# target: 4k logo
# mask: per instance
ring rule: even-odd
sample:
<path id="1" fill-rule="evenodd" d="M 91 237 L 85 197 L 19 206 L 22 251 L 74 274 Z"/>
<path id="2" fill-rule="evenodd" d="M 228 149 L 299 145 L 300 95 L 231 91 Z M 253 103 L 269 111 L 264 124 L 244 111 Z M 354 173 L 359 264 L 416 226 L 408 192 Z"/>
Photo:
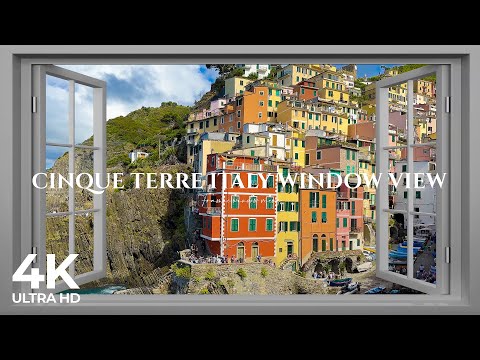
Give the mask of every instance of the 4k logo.
<path id="1" fill-rule="evenodd" d="M 46 279 L 47 289 L 55 289 L 55 281 L 60 276 L 71 289 L 79 289 L 78 286 L 66 270 L 79 254 L 70 254 L 56 269 L 55 264 L 55 254 L 47 254 L 47 281 Z M 30 265 L 35 259 L 37 255 L 35 254 L 29 254 L 15 272 L 12 277 L 12 281 L 17 282 L 31 282 L 31 289 L 39 289 L 40 283 L 45 281 L 45 275 L 41 275 L 38 268 L 32 268 L 30 274 L 25 274 L 25 273 Z"/>

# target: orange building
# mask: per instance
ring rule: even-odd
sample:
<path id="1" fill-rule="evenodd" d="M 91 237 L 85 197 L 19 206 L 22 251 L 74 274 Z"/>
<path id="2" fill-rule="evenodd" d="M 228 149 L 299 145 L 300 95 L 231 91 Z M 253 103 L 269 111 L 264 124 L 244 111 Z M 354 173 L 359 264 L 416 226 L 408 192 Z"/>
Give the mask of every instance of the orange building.
<path id="1" fill-rule="evenodd" d="M 226 153 L 221 154 L 211 154 L 207 156 L 207 187 L 204 192 L 200 193 L 197 200 L 200 215 L 203 219 L 201 235 L 211 253 L 223 256 L 234 257 L 248 261 L 254 261 L 259 254 L 264 258 L 273 258 L 275 254 L 277 191 L 276 177 L 277 173 L 277 165 L 268 165 L 263 158 L 241 155 L 236 156 Z"/>
<path id="2" fill-rule="evenodd" d="M 306 262 L 313 252 L 328 251 L 335 251 L 336 233 L 336 192 L 332 190 L 317 188 L 319 189 L 301 189 L 299 201 L 300 203 L 300 213 L 299 218 L 301 229 L 299 247 L 299 252 L 302 264 Z"/>
<path id="3" fill-rule="evenodd" d="M 243 125 L 246 123 L 263 123 L 275 121 L 274 117 L 269 117 L 268 111 L 269 89 L 267 86 L 258 86 L 250 88 L 250 91 L 245 91 L 242 95 L 238 96 L 231 102 L 225 105 L 224 109 L 225 113 L 220 119 L 219 130 L 225 132 L 243 132 Z"/>
<path id="4" fill-rule="evenodd" d="M 308 100 L 314 98 L 318 96 L 318 92 L 319 88 L 315 87 L 315 83 L 312 81 L 305 80 L 293 86 L 293 93 L 301 100 Z"/>

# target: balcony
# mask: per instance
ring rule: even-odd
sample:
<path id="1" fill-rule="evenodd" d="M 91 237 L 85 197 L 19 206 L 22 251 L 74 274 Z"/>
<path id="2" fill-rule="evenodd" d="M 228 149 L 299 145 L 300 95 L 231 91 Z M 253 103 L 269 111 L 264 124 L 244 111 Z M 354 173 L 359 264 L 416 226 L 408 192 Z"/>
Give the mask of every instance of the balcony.
<path id="1" fill-rule="evenodd" d="M 337 198 L 340 199 L 349 199 L 348 194 L 347 192 L 337 192 Z"/>
<path id="2" fill-rule="evenodd" d="M 206 214 L 209 215 L 217 216 L 221 215 L 221 211 L 222 211 L 221 207 L 209 207 L 208 209 L 207 207 Z"/>
<path id="3" fill-rule="evenodd" d="M 188 128 L 187 130 L 187 134 L 194 134 L 198 132 L 197 129 L 193 128 L 195 129 Z"/>

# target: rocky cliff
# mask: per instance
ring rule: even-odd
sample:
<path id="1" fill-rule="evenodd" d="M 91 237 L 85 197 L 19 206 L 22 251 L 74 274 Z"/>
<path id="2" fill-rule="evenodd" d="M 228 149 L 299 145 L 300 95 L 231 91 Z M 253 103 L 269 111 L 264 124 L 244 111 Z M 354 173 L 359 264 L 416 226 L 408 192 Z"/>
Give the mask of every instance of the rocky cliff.
<path id="1" fill-rule="evenodd" d="M 132 177 L 124 177 L 125 190 L 108 188 L 106 192 L 107 276 L 99 282 L 90 283 L 85 286 L 90 287 L 105 284 L 124 284 L 128 287 L 139 287 L 157 284 L 162 275 L 168 272 L 169 267 L 178 257 L 177 252 L 185 248 L 186 233 L 184 223 L 184 209 L 186 196 L 183 190 L 171 189 L 147 189 L 143 186 L 136 190 L 132 185 Z M 164 103 L 160 108 L 142 108 L 126 116 L 107 121 L 107 172 L 122 172 L 126 174 L 134 172 L 144 172 L 165 173 L 190 172 L 191 168 L 177 160 L 181 147 L 174 147 L 162 144 L 182 137 L 184 129 L 183 123 L 189 112 L 189 108 L 170 103 Z M 93 270 L 93 213 L 86 213 L 75 217 L 75 252 L 79 254 L 76 263 L 76 273 L 84 273 Z M 47 217 L 46 226 L 47 253 L 55 253 L 57 265 L 68 255 L 68 235 L 69 221 L 67 216 Z M 68 211 L 68 189 L 47 189 L 47 212 L 59 212 Z M 77 150 L 75 157 L 75 173 L 84 172 L 93 173 L 93 153 L 89 150 Z M 90 192 L 79 189 L 75 191 L 76 210 L 93 208 L 93 200 Z M 50 171 L 66 176 L 68 170 L 68 153 L 58 158 Z M 131 163 L 127 155 L 130 150 L 139 147 L 151 154 L 147 159 Z M 92 139 L 87 139 L 84 144 L 90 144 Z"/>

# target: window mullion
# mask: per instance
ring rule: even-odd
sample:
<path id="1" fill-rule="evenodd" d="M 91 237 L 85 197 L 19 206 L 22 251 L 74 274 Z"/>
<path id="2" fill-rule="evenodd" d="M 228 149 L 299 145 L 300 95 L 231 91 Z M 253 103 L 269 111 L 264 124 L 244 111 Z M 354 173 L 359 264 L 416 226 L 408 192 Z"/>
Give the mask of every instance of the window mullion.
<path id="1" fill-rule="evenodd" d="M 410 186 L 407 190 L 407 268 L 407 277 L 413 279 L 414 275 L 413 266 L 414 268 L 413 255 L 413 217 L 412 213 L 414 210 L 414 176 L 413 178 L 414 170 L 413 166 L 414 162 L 414 148 L 411 146 L 414 142 L 414 123 L 413 100 L 413 80 L 408 80 L 407 85 L 407 163 L 407 172 L 409 179 Z"/>
<path id="2" fill-rule="evenodd" d="M 75 146 L 73 146 L 75 143 L 75 80 L 69 80 L 69 141 L 72 146 L 69 150 L 69 172 L 74 174 L 75 170 Z M 70 215 L 69 216 L 69 254 L 75 253 L 75 185 L 70 187 L 69 188 L 69 199 L 68 203 Z M 75 274 L 75 262 L 72 262 L 69 267 L 69 273 L 73 278 Z"/>

